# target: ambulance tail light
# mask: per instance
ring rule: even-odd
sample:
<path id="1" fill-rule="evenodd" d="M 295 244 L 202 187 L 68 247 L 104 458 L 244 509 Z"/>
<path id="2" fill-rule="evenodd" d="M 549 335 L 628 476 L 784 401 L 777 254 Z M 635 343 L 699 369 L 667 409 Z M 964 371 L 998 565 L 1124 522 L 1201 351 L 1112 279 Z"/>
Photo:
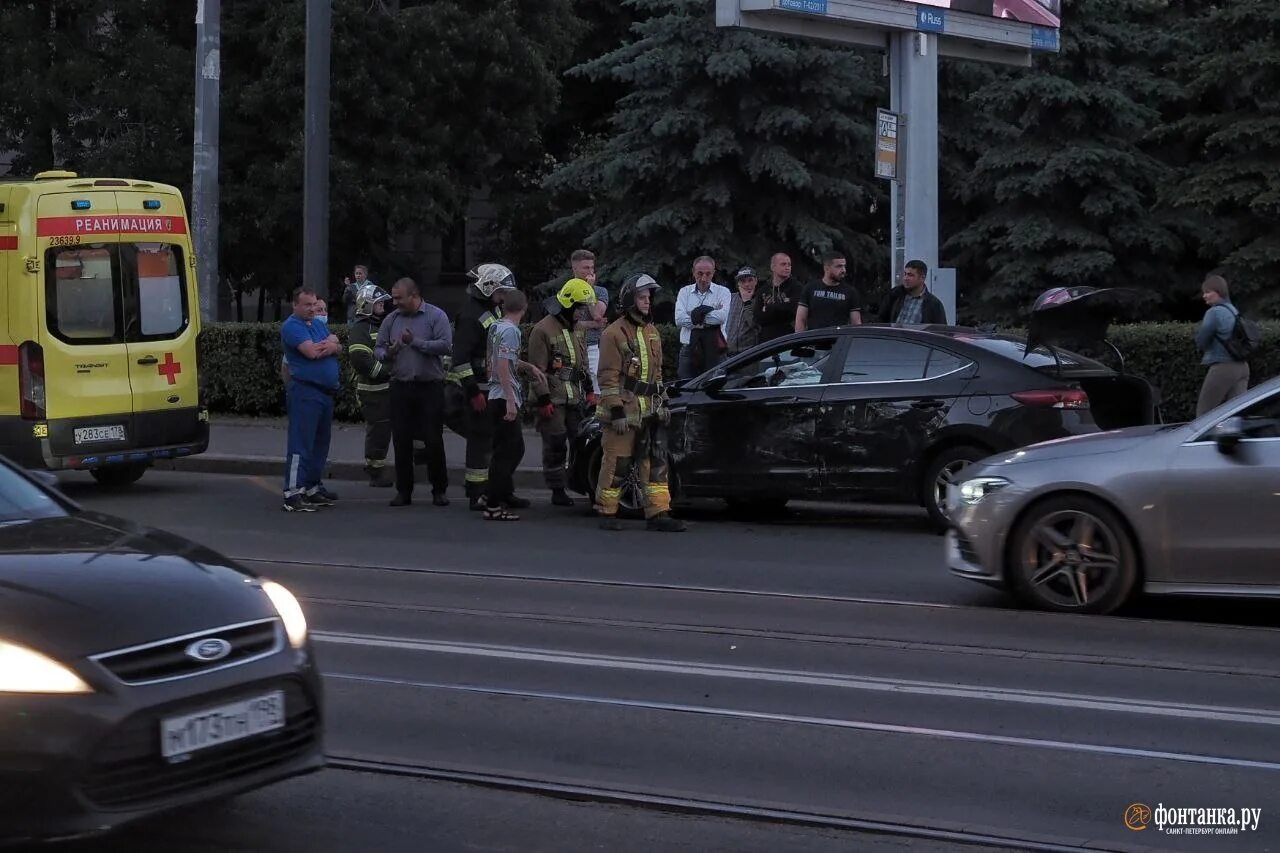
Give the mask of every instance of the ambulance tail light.
<path id="1" fill-rule="evenodd" d="M 20 410 L 22 418 L 29 420 L 44 420 L 46 416 L 46 394 L 45 371 L 42 346 L 34 342 L 26 341 L 19 348 Z"/>

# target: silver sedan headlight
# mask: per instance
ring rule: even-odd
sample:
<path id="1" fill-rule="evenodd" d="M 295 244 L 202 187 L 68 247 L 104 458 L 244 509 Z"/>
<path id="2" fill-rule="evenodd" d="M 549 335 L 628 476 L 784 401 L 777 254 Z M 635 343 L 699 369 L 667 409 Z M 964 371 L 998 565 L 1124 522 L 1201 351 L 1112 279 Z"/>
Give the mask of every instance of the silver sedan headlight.
<path id="1" fill-rule="evenodd" d="M 963 482 L 959 487 L 958 492 L 961 503 L 968 505 L 976 505 L 989 495 L 1009 485 L 1011 481 L 1000 477 L 977 477 Z"/>

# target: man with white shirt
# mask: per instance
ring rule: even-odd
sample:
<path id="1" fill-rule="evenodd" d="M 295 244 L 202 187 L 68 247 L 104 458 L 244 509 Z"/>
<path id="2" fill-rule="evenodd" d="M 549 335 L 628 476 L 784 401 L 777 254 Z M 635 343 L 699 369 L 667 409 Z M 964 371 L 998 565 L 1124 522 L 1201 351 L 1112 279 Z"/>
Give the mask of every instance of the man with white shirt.
<path id="1" fill-rule="evenodd" d="M 693 264 L 694 283 L 683 287 L 678 294 L 675 313 L 676 324 L 680 329 L 680 349 L 677 374 L 678 379 L 692 378 L 715 366 L 723 359 L 726 345 L 721 331 L 728 317 L 732 296 L 728 288 L 713 282 L 716 262 L 711 257 L 701 256 Z"/>

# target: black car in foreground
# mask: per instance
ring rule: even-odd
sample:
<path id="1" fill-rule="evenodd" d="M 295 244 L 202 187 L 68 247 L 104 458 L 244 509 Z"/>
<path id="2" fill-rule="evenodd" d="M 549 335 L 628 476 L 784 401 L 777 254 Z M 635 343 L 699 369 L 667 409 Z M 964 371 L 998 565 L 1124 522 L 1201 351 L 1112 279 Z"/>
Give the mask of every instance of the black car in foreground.
<path id="1" fill-rule="evenodd" d="M 672 499 L 723 498 L 733 506 L 758 512 L 780 509 L 790 500 L 917 502 L 925 507 L 939 528 L 946 529 L 946 487 L 961 469 L 992 454 L 1047 440 L 1154 422 L 1156 397 L 1147 382 L 1057 345 L 1063 338 L 1102 339 L 1115 305 L 1113 291 L 1064 287 L 1046 293 L 1037 301 L 1026 339 L 967 328 L 934 326 L 856 326 L 803 332 L 760 345 L 691 380 L 676 383 L 671 392 L 672 417 L 668 429 Z M 594 494 L 600 463 L 600 424 L 593 419 L 584 424 L 572 447 L 571 486 L 581 494 Z M 625 487 L 623 507 L 633 513 L 643 499 L 638 482 Z"/>
<path id="2" fill-rule="evenodd" d="M 0 844 L 94 834 L 157 812 L 226 797 L 322 767 L 322 696 L 303 613 L 292 594 L 198 545 L 172 535 L 86 510 L 6 462 L 0 462 L 0 805 Z"/>

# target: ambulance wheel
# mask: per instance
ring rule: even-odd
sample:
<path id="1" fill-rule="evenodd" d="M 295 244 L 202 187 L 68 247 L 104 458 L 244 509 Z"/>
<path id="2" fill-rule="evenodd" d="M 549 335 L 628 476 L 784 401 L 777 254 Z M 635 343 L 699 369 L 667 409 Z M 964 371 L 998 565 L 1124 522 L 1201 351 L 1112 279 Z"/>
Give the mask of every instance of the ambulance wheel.
<path id="1" fill-rule="evenodd" d="M 639 482 L 637 467 L 634 463 L 623 482 L 619 503 L 618 517 L 626 519 L 642 519 L 644 515 L 644 487 Z M 604 450 L 597 448 L 591 456 L 588 471 L 591 495 L 595 497 Z"/>
<path id="2" fill-rule="evenodd" d="M 121 488 L 132 484 L 141 478 L 149 466 L 145 463 L 135 463 L 131 464 L 94 468 L 90 472 L 100 485 L 107 488 Z"/>

